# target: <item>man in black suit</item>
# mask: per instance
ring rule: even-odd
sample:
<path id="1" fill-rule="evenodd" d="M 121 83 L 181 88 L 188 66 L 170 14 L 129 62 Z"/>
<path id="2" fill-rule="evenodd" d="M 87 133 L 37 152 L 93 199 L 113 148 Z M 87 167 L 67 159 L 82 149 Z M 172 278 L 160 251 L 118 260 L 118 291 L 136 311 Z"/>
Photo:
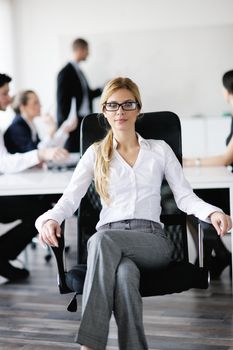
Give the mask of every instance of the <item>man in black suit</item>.
<path id="1" fill-rule="evenodd" d="M 71 152 L 79 152 L 80 140 L 80 126 L 82 118 L 86 115 L 92 113 L 92 102 L 94 98 L 99 96 L 102 92 L 102 89 L 91 90 L 85 77 L 79 65 L 81 61 L 85 61 L 87 58 L 89 53 L 87 40 L 79 38 L 74 41 L 72 46 L 73 52 L 73 61 L 70 62 L 59 72 L 57 80 L 57 116 L 58 126 L 60 126 L 68 117 L 71 110 L 72 103 L 74 103 L 77 116 L 79 120 L 77 129 L 71 133 L 69 138 L 66 143 L 65 148 Z"/>

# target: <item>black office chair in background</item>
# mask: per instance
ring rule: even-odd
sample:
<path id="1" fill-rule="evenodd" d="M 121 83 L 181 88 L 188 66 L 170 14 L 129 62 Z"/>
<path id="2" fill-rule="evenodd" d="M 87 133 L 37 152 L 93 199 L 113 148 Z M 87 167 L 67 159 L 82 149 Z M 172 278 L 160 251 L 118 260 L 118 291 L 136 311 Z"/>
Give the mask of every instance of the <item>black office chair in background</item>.
<path id="1" fill-rule="evenodd" d="M 208 272 L 203 266 L 203 252 L 202 239 L 203 231 L 213 229 L 211 225 L 201 222 L 201 228 L 199 231 L 199 248 L 200 268 L 189 263 L 188 252 L 186 222 L 186 214 L 179 210 L 176 205 L 172 194 L 168 184 L 164 180 L 161 191 L 162 201 L 162 209 L 161 221 L 163 222 L 165 231 L 174 244 L 173 261 L 167 268 L 160 271 L 156 270 L 141 270 L 140 292 L 142 296 L 151 296 L 182 292 L 191 288 L 199 288 L 204 289 L 208 288 L 209 282 Z M 81 202 L 78 212 L 77 264 L 67 272 L 64 267 L 64 234 L 60 239 L 58 248 L 52 248 L 56 257 L 58 268 L 58 281 L 59 289 L 61 294 L 75 292 L 75 296 L 82 293 L 86 270 L 86 266 L 87 250 L 86 249 L 87 241 L 91 235 L 95 233 L 95 227 L 99 218 L 99 213 L 101 206 L 98 195 L 95 190 L 93 183 Z M 181 164 L 182 161 L 181 130 L 180 122 L 178 116 L 171 112 L 156 112 L 152 113 L 146 113 L 137 122 L 136 129 L 143 138 L 150 139 L 163 139 L 170 145 Z M 103 138 L 106 133 L 104 125 L 104 118 L 96 114 L 92 114 L 84 118 L 81 128 L 81 138 L 80 151 L 82 155 L 91 144 Z M 69 311 L 76 311 L 76 299 L 74 298 L 68 308 Z"/>

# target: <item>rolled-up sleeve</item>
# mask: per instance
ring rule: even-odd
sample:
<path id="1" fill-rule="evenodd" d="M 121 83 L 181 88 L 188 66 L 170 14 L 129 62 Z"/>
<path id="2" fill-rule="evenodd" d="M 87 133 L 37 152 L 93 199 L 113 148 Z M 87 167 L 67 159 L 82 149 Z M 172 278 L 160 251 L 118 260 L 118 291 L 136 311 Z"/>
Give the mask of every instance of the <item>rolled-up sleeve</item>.
<path id="1" fill-rule="evenodd" d="M 2 134 L 0 134 L 0 172 L 3 173 L 15 173 L 19 172 L 36 165 L 40 162 L 38 157 L 38 153 L 37 150 L 29 151 L 31 152 L 22 153 L 18 153 L 12 154 L 8 153 L 5 147 L 3 139 Z"/>
<path id="2" fill-rule="evenodd" d="M 210 222 L 209 215 L 216 211 L 222 211 L 221 209 L 215 206 L 209 204 L 204 201 L 197 196 L 193 191 L 191 186 L 184 176 L 183 170 L 180 164 L 170 146 L 165 143 L 165 155 L 164 153 L 165 161 L 165 176 L 172 191 L 177 205 L 179 209 L 185 212 L 189 215 L 194 215 L 203 221 Z"/>
<path id="3" fill-rule="evenodd" d="M 95 152 L 93 146 L 90 146 L 84 154 L 80 160 L 74 172 L 70 182 L 64 192 L 62 196 L 54 207 L 43 214 L 36 220 L 36 229 L 40 232 L 44 223 L 51 219 L 56 221 L 60 224 L 67 218 L 72 216 L 79 206 L 80 202 L 82 198 L 85 194 L 87 190 L 93 179 L 94 173 Z"/>

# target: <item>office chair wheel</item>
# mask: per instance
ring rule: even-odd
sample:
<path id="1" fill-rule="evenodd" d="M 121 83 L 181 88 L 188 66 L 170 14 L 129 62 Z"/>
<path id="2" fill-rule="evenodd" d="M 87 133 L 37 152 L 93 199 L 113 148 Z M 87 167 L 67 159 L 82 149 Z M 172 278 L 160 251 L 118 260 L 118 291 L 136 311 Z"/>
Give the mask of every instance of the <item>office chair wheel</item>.
<path id="1" fill-rule="evenodd" d="M 36 249 L 37 243 L 33 241 L 31 243 L 31 247 L 34 251 Z"/>
<path id="2" fill-rule="evenodd" d="M 52 256 L 49 252 L 48 254 L 45 255 L 44 258 L 47 263 L 51 260 Z"/>
<path id="3" fill-rule="evenodd" d="M 70 250 L 70 246 L 65 246 L 65 251 L 67 254 Z"/>

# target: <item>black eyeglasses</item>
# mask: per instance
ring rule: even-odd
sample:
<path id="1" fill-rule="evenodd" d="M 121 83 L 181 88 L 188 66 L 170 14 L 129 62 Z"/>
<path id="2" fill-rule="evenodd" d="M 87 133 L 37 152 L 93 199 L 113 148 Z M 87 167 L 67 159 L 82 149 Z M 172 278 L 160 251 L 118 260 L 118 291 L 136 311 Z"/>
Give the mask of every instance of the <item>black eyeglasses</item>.
<path id="1" fill-rule="evenodd" d="M 110 111 L 110 112 L 114 111 L 118 111 L 118 110 L 121 106 L 123 110 L 126 111 L 131 111 L 136 109 L 139 105 L 139 103 L 135 101 L 128 101 L 121 103 L 122 104 L 115 102 L 109 102 L 104 104 L 104 107 L 106 111 Z"/>

